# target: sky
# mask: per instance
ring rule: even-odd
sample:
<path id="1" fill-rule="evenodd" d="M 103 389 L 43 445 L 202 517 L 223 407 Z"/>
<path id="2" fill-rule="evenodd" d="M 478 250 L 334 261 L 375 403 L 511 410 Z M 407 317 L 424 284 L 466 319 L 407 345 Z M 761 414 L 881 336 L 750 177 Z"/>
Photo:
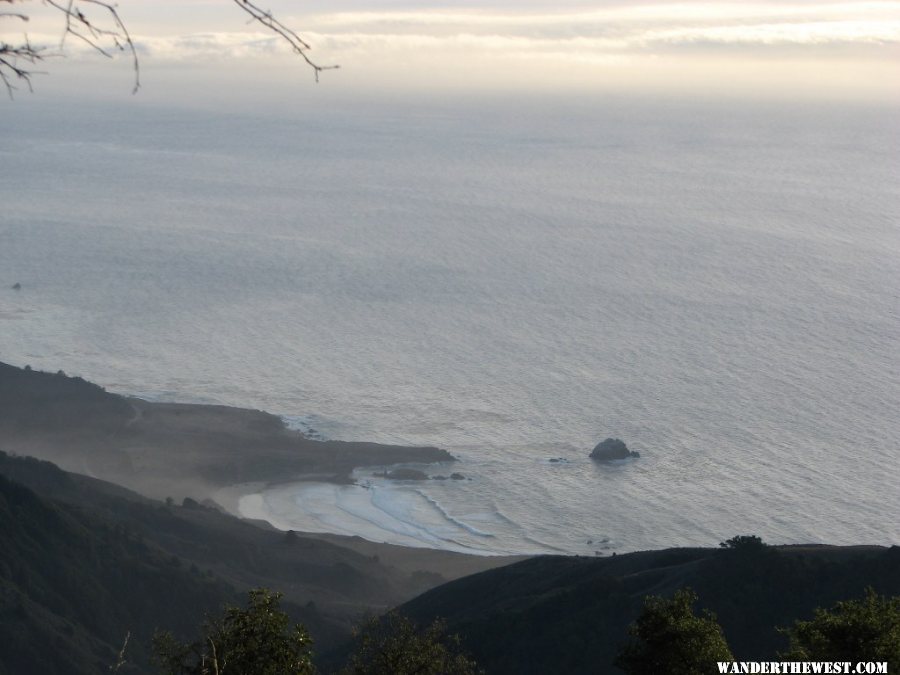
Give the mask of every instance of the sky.
<path id="1" fill-rule="evenodd" d="M 544 0 L 438 2 L 433 0 L 322 0 L 308 1 L 269 0 L 261 4 L 313 45 L 312 55 L 321 65 L 339 64 L 342 70 L 324 74 L 323 84 L 333 91 L 432 92 L 541 92 L 672 91 L 759 96 L 819 96 L 849 99 L 898 99 L 900 91 L 900 1 L 811 2 L 807 0 L 669 1 L 571 0 L 563 3 Z M 117 7 L 137 42 L 148 96 L 178 96 L 201 82 L 215 100 L 243 87 L 252 92 L 271 86 L 305 86 L 313 78 L 280 39 L 248 21 L 231 0 L 120 0 Z M 128 77 L 127 63 L 96 69 L 104 59 L 69 40 L 65 61 L 55 61 L 46 69 L 65 73 L 52 87 L 81 86 L 78 73 L 121 79 Z M 61 27 L 58 15 L 35 0 L 26 0 L 20 7 L 32 14 L 27 26 L 13 25 L 9 18 L 0 22 L 2 39 L 12 42 L 24 26 L 33 42 L 57 47 Z M 85 11 L 97 18 L 97 9 L 86 5 Z"/>

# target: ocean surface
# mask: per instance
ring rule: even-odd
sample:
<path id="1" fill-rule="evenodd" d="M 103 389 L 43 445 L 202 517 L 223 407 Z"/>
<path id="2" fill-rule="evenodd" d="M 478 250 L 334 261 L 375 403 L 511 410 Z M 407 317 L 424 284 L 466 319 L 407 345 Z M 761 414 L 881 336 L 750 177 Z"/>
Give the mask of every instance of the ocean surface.
<path id="1" fill-rule="evenodd" d="M 83 376 L 118 392 L 154 399 L 246 405 L 284 415 L 291 425 L 322 437 L 442 446 L 460 459 L 453 467 L 425 467 L 432 475 L 462 472 L 468 479 L 397 484 L 358 470 L 359 487 L 290 483 L 243 499 L 241 509 L 295 529 L 359 534 L 373 540 L 484 553 L 568 552 L 584 555 L 679 545 L 713 545 L 735 534 L 756 533 L 769 542 L 900 543 L 900 110 L 884 107 L 623 100 L 391 103 L 239 115 L 126 104 L 53 106 L 36 96 L 3 105 L 0 188 L 0 360 Z M 608 436 L 622 438 L 641 458 L 604 466 L 587 459 L 592 446 Z"/>

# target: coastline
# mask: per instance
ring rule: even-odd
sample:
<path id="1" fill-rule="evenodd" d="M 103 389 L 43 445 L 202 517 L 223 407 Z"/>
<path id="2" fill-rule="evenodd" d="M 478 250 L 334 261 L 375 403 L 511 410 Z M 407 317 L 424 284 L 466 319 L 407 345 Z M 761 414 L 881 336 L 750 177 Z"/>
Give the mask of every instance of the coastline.
<path id="1" fill-rule="evenodd" d="M 241 483 L 224 487 L 213 493 L 209 499 L 219 508 L 235 517 L 265 524 L 273 529 L 315 536 L 357 537 L 372 543 L 483 556 L 528 555 L 517 551 L 498 550 L 486 544 L 495 537 L 451 516 L 430 496 L 423 491 L 425 481 L 395 481 L 372 472 L 386 467 L 358 467 L 349 481 L 333 481 L 328 474 L 308 474 L 285 481 Z"/>
<path id="2" fill-rule="evenodd" d="M 435 501 L 422 492 L 423 481 L 394 480 L 377 472 L 414 466 L 431 474 L 453 473 L 447 465 L 458 460 L 447 451 L 434 447 L 401 446 L 308 438 L 280 417 L 263 411 L 214 405 L 152 401 L 111 393 L 78 377 L 20 369 L 0 362 L 0 443 L 6 451 L 52 461 L 64 469 L 121 485 L 149 498 L 179 503 L 187 498 L 268 528 L 317 536 L 358 537 L 374 545 L 389 545 L 482 557 L 524 554 L 483 544 L 492 536 L 452 517 Z M 297 506 L 300 498 L 308 502 L 305 508 Z"/>
<path id="3" fill-rule="evenodd" d="M 147 498 L 178 503 L 189 498 L 264 531 L 277 531 L 269 518 L 255 519 L 241 513 L 240 500 L 274 487 L 303 483 L 347 487 L 354 470 L 403 464 L 429 464 L 457 461 L 449 452 L 433 447 L 393 446 L 373 443 L 314 440 L 287 428 L 280 417 L 262 411 L 211 405 L 150 402 L 111 393 L 80 378 L 22 369 L 0 362 L 0 447 L 7 453 L 46 459 L 66 471 L 115 484 Z M 404 574 L 429 578 L 417 587 L 423 590 L 440 582 L 525 559 L 525 555 L 478 555 L 471 551 L 401 545 L 368 540 L 353 533 L 309 532 L 294 530 L 297 537 L 311 543 L 324 542 L 372 560 L 377 559 Z"/>
<path id="4" fill-rule="evenodd" d="M 377 487 L 355 484 L 339 484 L 328 482 L 304 480 L 274 485 L 246 484 L 218 494 L 224 498 L 232 515 L 252 521 L 261 521 L 278 530 L 299 532 L 315 536 L 327 534 L 345 537 L 358 537 L 372 543 L 482 556 L 521 555 L 514 551 L 498 551 L 488 544 L 494 543 L 493 535 L 476 530 L 433 507 L 433 501 L 416 486 L 407 484 L 383 484 Z"/>
<path id="5" fill-rule="evenodd" d="M 21 369 L 0 362 L 0 446 L 8 452 L 51 461 L 63 469 L 120 485 L 148 498 L 181 504 L 186 498 L 271 529 L 290 530 L 313 537 L 358 538 L 370 547 L 388 545 L 420 551 L 499 559 L 559 552 L 516 531 L 501 539 L 484 522 L 486 511 L 482 506 L 461 515 L 446 506 L 438 493 L 468 484 L 454 480 L 395 480 L 383 474 L 385 468 L 418 467 L 417 474 L 455 474 L 448 464 L 459 460 L 445 450 L 430 446 L 400 446 L 375 443 L 311 439 L 288 426 L 281 417 L 263 411 L 217 405 L 150 401 L 109 392 L 78 377 Z M 303 493 L 304 504 L 298 506 L 299 493 Z M 277 508 L 271 508 L 274 491 Z"/>
<path id="6" fill-rule="evenodd" d="M 154 499 L 226 500 L 226 511 L 235 512 L 235 496 L 247 489 L 312 480 L 340 485 L 352 484 L 352 471 L 363 467 L 456 462 L 456 458 L 441 448 L 426 446 L 403 446 L 364 442 L 320 440 L 290 428 L 282 417 L 262 411 L 216 405 L 155 402 L 111 393 L 78 377 L 23 369 L 0 362 L 0 442 L 7 451 L 53 461 L 64 469 L 115 482 Z"/>
<path id="7" fill-rule="evenodd" d="M 120 485 L 145 497 L 176 504 L 188 499 L 271 529 L 365 540 L 370 547 L 386 545 L 499 559 L 568 551 L 534 538 L 526 526 L 518 526 L 489 502 L 465 502 L 469 482 L 451 479 L 457 472 L 447 464 L 459 461 L 447 451 L 433 446 L 402 446 L 374 443 L 310 439 L 288 425 L 282 417 L 258 410 L 217 405 L 152 401 L 112 393 L 79 377 L 30 370 L 0 363 L 0 447 L 8 452 L 51 461 L 62 469 Z M 441 477 L 445 480 L 407 480 L 385 476 L 385 468 L 416 468 L 402 475 Z"/>

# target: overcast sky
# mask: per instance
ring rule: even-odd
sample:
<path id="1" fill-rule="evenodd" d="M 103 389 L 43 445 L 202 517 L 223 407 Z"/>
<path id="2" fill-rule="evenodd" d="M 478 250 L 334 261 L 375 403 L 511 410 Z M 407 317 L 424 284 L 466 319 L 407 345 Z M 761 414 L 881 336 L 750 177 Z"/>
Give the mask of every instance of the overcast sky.
<path id="1" fill-rule="evenodd" d="M 317 0 L 312 2 L 269 0 L 259 3 L 307 38 L 321 63 L 340 63 L 342 71 L 328 75 L 332 87 L 445 90 L 567 89 L 601 91 L 608 88 L 729 90 L 770 93 L 801 92 L 857 97 L 894 97 L 900 81 L 900 2 L 815 2 L 803 0 L 741 0 L 732 2 L 575 0 L 563 3 L 540 0 L 501 1 Z M 281 78 L 283 69 L 300 70 L 278 38 L 249 23 L 230 0 L 120 0 L 119 10 L 136 38 L 146 72 L 177 72 L 182 82 L 216 73 L 223 79 L 249 77 L 259 80 Z M 32 41 L 56 43 L 59 25 L 35 0 L 29 4 L 34 16 L 28 27 Z M 72 44 L 69 61 L 89 58 Z M 10 40 L 8 19 L 3 34 Z"/>

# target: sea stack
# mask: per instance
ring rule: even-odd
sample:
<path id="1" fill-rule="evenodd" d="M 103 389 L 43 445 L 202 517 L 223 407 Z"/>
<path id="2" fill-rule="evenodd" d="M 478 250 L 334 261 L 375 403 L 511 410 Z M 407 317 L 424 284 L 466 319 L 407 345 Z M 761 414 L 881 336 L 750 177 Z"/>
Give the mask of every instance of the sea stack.
<path id="1" fill-rule="evenodd" d="M 616 460 L 640 457 L 639 453 L 629 450 L 626 445 L 622 440 L 615 438 L 607 438 L 596 445 L 590 455 L 593 460 L 604 461 Z"/>

